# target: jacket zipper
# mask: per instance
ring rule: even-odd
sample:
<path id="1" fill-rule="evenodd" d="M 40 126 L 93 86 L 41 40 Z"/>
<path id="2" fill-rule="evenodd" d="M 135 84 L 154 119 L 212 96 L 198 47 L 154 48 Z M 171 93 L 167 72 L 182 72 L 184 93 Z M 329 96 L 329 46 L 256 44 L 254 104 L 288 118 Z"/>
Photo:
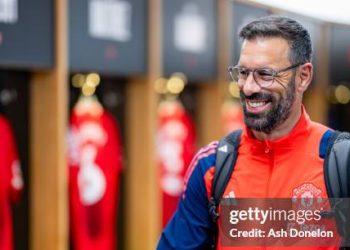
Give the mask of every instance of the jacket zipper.
<path id="1" fill-rule="evenodd" d="M 269 195 L 271 179 L 273 173 L 274 165 L 274 151 L 269 147 L 268 146 L 265 150 L 266 155 L 267 154 L 269 162 L 269 170 L 267 184 L 266 188 L 265 197 L 270 197 Z M 266 250 L 269 247 L 264 246 L 262 249 Z"/>
<path id="2" fill-rule="evenodd" d="M 273 173 L 274 165 L 274 153 L 272 149 L 267 147 L 265 151 L 266 155 L 267 154 L 269 161 L 269 171 L 267 183 L 266 188 L 265 197 L 269 197 L 269 193 L 270 187 L 271 177 Z"/>

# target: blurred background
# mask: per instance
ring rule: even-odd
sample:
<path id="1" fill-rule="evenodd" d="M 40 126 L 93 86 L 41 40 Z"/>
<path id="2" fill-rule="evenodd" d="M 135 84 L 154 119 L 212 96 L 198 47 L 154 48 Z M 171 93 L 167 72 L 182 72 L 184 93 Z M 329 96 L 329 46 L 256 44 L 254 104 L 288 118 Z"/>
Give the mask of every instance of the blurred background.
<path id="1" fill-rule="evenodd" d="M 241 44 L 236 35 L 241 27 L 255 18 L 271 14 L 285 15 L 300 21 L 310 32 L 313 42 L 314 79 L 304 98 L 304 104 L 312 119 L 339 130 L 350 131 L 350 24 L 349 3 L 345 1 L 217 0 L 0 0 L 0 151 L 0 250 L 23 250 L 108 249 L 147 250 L 154 249 L 162 229 L 172 215 L 180 195 L 188 164 L 198 148 L 243 125 L 238 88 L 228 79 L 227 66 L 237 64 Z"/>

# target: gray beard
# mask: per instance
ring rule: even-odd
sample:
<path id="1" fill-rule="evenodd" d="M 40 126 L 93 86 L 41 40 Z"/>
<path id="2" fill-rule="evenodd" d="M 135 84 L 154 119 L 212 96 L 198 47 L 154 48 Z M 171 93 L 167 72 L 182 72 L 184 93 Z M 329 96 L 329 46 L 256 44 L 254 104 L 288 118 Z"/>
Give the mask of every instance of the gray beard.
<path id="1" fill-rule="evenodd" d="M 273 95 L 266 93 L 254 93 L 253 95 L 246 97 L 242 91 L 240 92 L 241 100 L 243 108 L 245 124 L 249 128 L 256 131 L 263 132 L 269 134 L 277 127 L 287 120 L 290 115 L 291 111 L 295 98 L 295 76 L 294 74 L 287 86 L 286 95 L 287 96 L 283 97 L 278 101 L 276 99 Z M 245 101 L 246 99 L 263 100 L 270 100 L 272 104 L 272 109 L 266 112 L 258 114 L 248 112 Z"/>

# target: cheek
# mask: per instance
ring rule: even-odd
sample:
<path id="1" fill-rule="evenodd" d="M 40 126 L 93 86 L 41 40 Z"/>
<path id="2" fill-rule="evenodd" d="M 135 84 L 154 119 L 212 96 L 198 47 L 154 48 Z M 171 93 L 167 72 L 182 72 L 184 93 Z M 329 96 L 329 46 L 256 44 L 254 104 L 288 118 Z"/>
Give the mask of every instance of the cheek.
<path id="1" fill-rule="evenodd" d="M 271 93 L 273 97 L 273 103 L 275 104 L 279 103 L 287 98 L 287 91 L 284 89 L 276 89 L 272 91 L 271 92 Z"/>

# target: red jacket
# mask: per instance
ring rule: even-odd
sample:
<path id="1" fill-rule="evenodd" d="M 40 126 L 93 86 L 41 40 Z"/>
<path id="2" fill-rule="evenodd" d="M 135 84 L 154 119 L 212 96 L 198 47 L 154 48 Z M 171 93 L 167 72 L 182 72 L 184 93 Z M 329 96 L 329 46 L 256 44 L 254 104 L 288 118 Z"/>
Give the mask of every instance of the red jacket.
<path id="1" fill-rule="evenodd" d="M 303 109 L 301 118 L 289 134 L 279 139 L 268 141 L 260 141 L 253 138 L 249 129 L 245 128 L 241 138 L 236 165 L 225 191 L 224 196 L 243 198 L 285 198 L 300 197 L 306 194 L 315 198 L 327 198 L 323 169 L 323 160 L 319 155 L 319 150 L 322 137 L 328 128 L 320 124 L 311 121 Z M 213 142 L 206 147 L 201 149 L 194 158 L 189 169 L 181 201 L 174 217 L 163 232 L 157 249 L 161 250 L 170 249 L 210 249 L 212 224 L 208 209 L 208 201 L 210 196 L 216 158 L 217 142 Z M 298 248 L 292 247 L 286 249 L 338 249 L 335 247 L 322 248 L 316 247 Z M 238 249 L 240 248 L 222 247 L 218 239 L 218 249 Z M 243 247 L 239 249 L 271 249 L 268 247 L 262 248 Z"/>

